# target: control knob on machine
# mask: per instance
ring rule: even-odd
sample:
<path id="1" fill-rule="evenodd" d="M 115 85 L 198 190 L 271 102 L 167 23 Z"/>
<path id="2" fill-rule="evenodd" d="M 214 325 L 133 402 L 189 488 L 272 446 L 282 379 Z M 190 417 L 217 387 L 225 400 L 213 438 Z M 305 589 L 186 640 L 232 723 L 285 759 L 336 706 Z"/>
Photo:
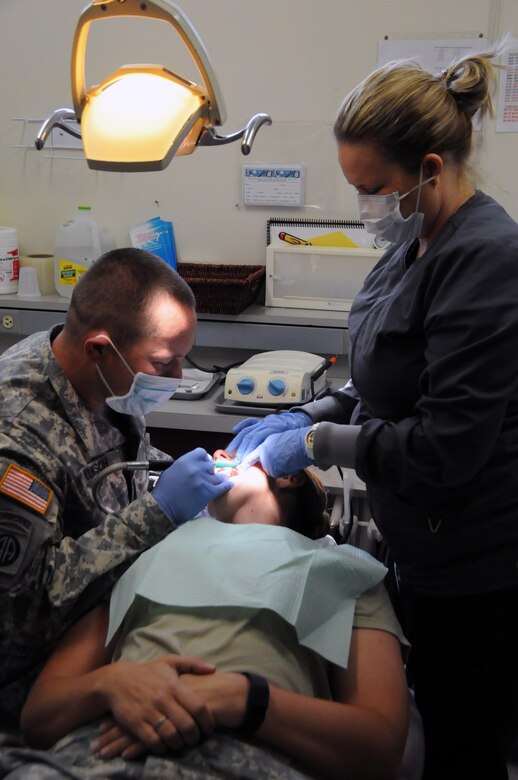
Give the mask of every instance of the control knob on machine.
<path id="1" fill-rule="evenodd" d="M 269 393 L 273 396 L 283 396 L 286 392 L 287 388 L 285 380 L 277 378 L 268 381 L 268 389 Z"/>
<path id="2" fill-rule="evenodd" d="M 251 377 L 246 377 L 241 379 L 237 382 L 236 386 L 239 392 L 243 395 L 249 395 L 254 391 L 255 387 L 255 382 Z"/>

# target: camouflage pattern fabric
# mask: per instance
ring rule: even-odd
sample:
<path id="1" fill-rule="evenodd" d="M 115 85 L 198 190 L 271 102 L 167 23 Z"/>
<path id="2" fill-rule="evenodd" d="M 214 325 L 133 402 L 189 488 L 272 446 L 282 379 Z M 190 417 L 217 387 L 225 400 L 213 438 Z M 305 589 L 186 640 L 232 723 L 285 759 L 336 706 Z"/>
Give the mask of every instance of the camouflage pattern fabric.
<path id="1" fill-rule="evenodd" d="M 117 424 L 87 410 L 54 358 L 50 344 L 61 325 L 46 333 L 35 334 L 0 355 L 0 381 L 3 389 L 0 410 L 0 712 L 17 713 L 33 679 L 63 630 L 110 591 L 112 584 L 139 553 L 156 543 L 173 528 L 148 491 L 145 471 L 135 472 L 130 478 L 118 471 L 103 482 L 98 496 L 115 514 L 102 513 L 92 497 L 92 481 L 99 471 L 115 461 L 145 459 L 158 456 L 145 433 L 144 421 L 117 415 Z"/>
<path id="2" fill-rule="evenodd" d="M 97 736 L 95 724 L 82 727 L 58 742 L 49 751 L 41 751 L 20 747 L 0 747 L 0 778 L 7 780 L 220 780 L 306 780 L 316 777 L 290 765 L 289 758 L 260 744 L 242 740 L 228 733 L 217 733 L 196 747 L 188 749 L 180 755 L 165 757 L 148 755 L 145 759 L 136 761 L 125 761 L 121 758 L 105 761 L 92 755 L 88 744 Z"/>

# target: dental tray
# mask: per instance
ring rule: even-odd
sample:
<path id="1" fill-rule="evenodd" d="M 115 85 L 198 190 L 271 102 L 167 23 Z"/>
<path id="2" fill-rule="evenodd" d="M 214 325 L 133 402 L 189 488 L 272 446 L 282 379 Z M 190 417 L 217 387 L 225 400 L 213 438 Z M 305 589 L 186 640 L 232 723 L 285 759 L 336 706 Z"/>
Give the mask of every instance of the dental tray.
<path id="1" fill-rule="evenodd" d="M 171 400 L 194 400 L 202 397 L 207 394 L 212 387 L 223 379 L 224 375 L 218 372 L 214 373 L 205 372 L 197 369 L 184 369 L 182 380 L 178 388 L 174 394 Z"/>

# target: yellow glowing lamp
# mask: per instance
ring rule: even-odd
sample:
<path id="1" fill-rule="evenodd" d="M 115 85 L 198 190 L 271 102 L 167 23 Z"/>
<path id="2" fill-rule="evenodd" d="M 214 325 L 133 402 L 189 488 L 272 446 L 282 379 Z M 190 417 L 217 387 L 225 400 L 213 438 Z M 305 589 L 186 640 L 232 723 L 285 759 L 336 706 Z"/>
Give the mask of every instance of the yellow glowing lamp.
<path id="1" fill-rule="evenodd" d="M 166 69 L 159 66 L 124 66 L 98 86 L 88 92 L 81 120 L 82 135 L 85 153 L 91 167 L 110 170 L 116 165 L 124 166 L 124 170 L 154 170 L 166 167 L 175 154 L 188 154 L 193 151 L 207 121 L 207 98 L 198 86 L 180 79 Z"/>
<path id="2" fill-rule="evenodd" d="M 222 124 L 226 118 L 223 100 L 206 50 L 196 31 L 180 9 L 168 0 L 94 0 L 83 11 L 78 22 L 73 44 L 71 72 L 74 109 L 58 109 L 43 123 L 36 138 L 36 147 L 41 150 L 54 125 L 71 132 L 65 121 L 74 119 L 81 124 L 81 135 L 88 164 L 93 169 L 115 171 L 145 171 L 165 169 L 174 155 L 191 154 L 198 145 L 210 146 L 229 143 L 240 138 L 242 154 L 248 154 L 257 131 L 262 124 L 272 124 L 268 114 L 255 114 L 241 131 L 225 136 L 218 135 L 213 128 Z M 87 89 L 85 83 L 85 60 L 88 32 L 92 22 L 114 17 L 132 17 L 156 19 L 170 23 L 181 36 L 197 66 L 203 81 L 202 85 L 195 84 L 160 65 L 125 65 L 109 76 L 100 84 Z"/>

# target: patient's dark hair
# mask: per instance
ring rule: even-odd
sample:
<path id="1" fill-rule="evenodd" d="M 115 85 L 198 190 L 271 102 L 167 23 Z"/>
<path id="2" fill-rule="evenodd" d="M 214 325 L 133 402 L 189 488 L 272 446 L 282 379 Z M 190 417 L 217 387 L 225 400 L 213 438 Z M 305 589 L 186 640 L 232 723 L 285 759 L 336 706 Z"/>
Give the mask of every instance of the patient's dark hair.
<path id="1" fill-rule="evenodd" d="M 123 349 L 150 335 L 154 324 L 148 304 L 155 295 L 161 293 L 169 296 L 185 307 L 195 310 L 195 299 L 191 289 L 178 273 L 157 255 L 135 248 L 125 248 L 114 250 L 102 255 L 80 279 L 74 289 L 67 315 L 64 333 L 73 341 L 82 340 L 86 333 L 94 329 L 107 330 L 118 348 Z"/>
<path id="2" fill-rule="evenodd" d="M 290 508 L 290 515 L 283 517 L 284 525 L 311 539 L 317 539 L 323 537 L 329 532 L 330 526 L 329 514 L 327 510 L 327 491 L 319 477 L 310 469 L 303 470 L 304 482 L 298 489 L 291 491 L 294 495 L 293 504 Z"/>

